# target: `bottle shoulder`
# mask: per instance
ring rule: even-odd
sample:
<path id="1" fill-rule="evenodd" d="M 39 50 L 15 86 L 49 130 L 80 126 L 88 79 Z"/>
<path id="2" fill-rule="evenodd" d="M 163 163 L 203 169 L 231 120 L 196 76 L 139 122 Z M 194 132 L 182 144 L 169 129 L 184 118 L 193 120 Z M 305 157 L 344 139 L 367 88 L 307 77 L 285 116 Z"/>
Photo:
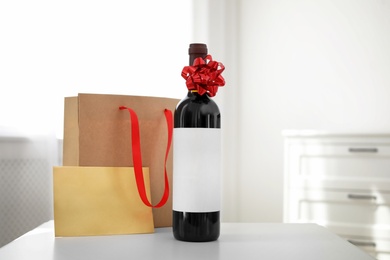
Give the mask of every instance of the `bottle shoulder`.
<path id="1" fill-rule="evenodd" d="M 218 106 L 215 101 L 211 99 L 207 96 L 205 95 L 201 96 L 199 95 L 189 94 L 179 102 L 176 108 L 176 111 L 187 110 L 196 110 L 200 109 L 202 112 L 207 113 L 213 113 L 211 114 L 219 113 L 219 109 Z"/>
<path id="2" fill-rule="evenodd" d="M 190 93 L 187 97 L 180 101 L 176 108 L 174 117 L 175 121 L 175 127 L 195 127 L 216 128 L 220 128 L 220 121 L 221 117 L 219 109 L 216 103 L 211 99 L 207 96 L 194 95 Z"/>

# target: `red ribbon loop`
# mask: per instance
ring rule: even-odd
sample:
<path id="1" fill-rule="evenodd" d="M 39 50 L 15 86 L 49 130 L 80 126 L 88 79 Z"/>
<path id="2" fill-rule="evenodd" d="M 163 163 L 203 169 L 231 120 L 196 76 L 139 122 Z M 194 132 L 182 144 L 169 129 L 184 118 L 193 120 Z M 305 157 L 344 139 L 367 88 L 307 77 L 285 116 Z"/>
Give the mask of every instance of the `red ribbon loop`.
<path id="1" fill-rule="evenodd" d="M 196 90 L 199 95 L 203 95 L 207 93 L 211 97 L 215 96 L 218 90 L 218 87 L 221 87 L 225 85 L 225 81 L 221 74 L 225 68 L 221 62 L 213 61 L 211 55 L 207 55 L 205 59 L 199 57 L 194 60 L 193 66 L 185 66 L 182 71 L 181 75 L 185 79 L 188 90 Z"/>
<path id="2" fill-rule="evenodd" d="M 171 110 L 165 109 L 164 112 L 167 124 L 168 132 L 168 140 L 166 150 L 164 165 L 164 172 L 165 186 L 164 193 L 159 203 L 153 206 L 148 199 L 146 192 L 144 179 L 143 175 L 141 149 L 139 127 L 139 123 L 138 118 L 135 112 L 130 108 L 124 106 L 120 106 L 119 109 L 122 110 L 128 110 L 130 114 L 132 146 L 133 162 L 137 187 L 141 199 L 145 205 L 150 207 L 157 208 L 162 207 L 167 202 L 169 195 L 169 181 L 167 172 L 166 168 L 166 164 L 168 156 L 172 141 L 173 127 L 173 118 Z"/>

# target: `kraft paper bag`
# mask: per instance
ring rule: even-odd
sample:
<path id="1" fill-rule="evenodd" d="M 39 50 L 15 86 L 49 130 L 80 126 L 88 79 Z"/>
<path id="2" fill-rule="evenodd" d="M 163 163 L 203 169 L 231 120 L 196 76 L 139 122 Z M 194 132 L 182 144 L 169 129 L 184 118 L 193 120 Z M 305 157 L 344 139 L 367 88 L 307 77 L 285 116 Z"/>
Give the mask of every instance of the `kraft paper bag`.
<path id="1" fill-rule="evenodd" d="M 151 201 L 154 206 L 164 194 L 164 167 L 167 142 L 167 124 L 164 115 L 164 109 L 168 109 L 173 112 L 179 100 L 177 99 L 153 97 L 118 95 L 92 94 L 78 94 L 78 97 L 65 97 L 63 160 L 63 166 L 88 166 L 133 167 L 131 142 L 129 113 L 125 110 L 119 110 L 118 106 L 125 106 L 132 109 L 137 113 L 139 121 L 142 161 L 142 166 L 149 167 L 151 188 Z M 170 193 L 167 203 L 162 207 L 153 209 L 155 227 L 168 227 L 172 225 L 172 197 Z M 170 151 L 167 158 L 166 167 L 170 185 L 172 181 L 172 152 Z"/>
<path id="2" fill-rule="evenodd" d="M 147 206 L 142 202 L 138 193 L 137 187 L 134 175 L 134 169 L 130 167 L 65 167 L 53 167 L 54 211 L 55 237 L 76 236 L 112 235 L 121 234 L 148 233 L 153 233 L 154 231 L 152 208 Z M 148 196 L 150 197 L 149 172 L 147 168 L 143 168 L 145 187 Z"/>

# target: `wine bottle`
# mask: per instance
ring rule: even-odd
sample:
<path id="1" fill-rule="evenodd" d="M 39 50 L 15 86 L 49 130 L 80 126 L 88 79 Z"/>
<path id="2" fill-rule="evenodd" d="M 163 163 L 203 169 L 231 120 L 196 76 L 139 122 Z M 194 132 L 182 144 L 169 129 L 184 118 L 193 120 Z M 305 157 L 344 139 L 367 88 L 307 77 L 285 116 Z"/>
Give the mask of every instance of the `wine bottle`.
<path id="1" fill-rule="evenodd" d="M 195 242 L 204 242 L 217 240 L 220 234 L 221 177 L 221 115 L 217 105 L 209 96 L 210 92 L 201 94 L 199 90 L 191 88 L 186 97 L 178 103 L 174 115 L 173 155 L 173 233 L 176 240 Z M 200 57 L 204 60 L 207 56 L 207 44 L 190 44 L 189 50 L 190 66 L 194 64 L 194 60 Z"/>

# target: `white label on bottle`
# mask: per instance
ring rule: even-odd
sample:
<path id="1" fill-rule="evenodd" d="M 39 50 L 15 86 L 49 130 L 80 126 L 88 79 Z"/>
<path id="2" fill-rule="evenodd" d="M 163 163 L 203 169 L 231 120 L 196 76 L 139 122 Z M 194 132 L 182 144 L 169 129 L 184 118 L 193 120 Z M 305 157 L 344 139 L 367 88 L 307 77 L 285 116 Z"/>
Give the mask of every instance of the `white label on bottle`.
<path id="1" fill-rule="evenodd" d="M 209 212 L 220 211 L 221 205 L 221 130 L 214 128 L 174 128 L 173 139 L 173 210 L 183 212 Z"/>

